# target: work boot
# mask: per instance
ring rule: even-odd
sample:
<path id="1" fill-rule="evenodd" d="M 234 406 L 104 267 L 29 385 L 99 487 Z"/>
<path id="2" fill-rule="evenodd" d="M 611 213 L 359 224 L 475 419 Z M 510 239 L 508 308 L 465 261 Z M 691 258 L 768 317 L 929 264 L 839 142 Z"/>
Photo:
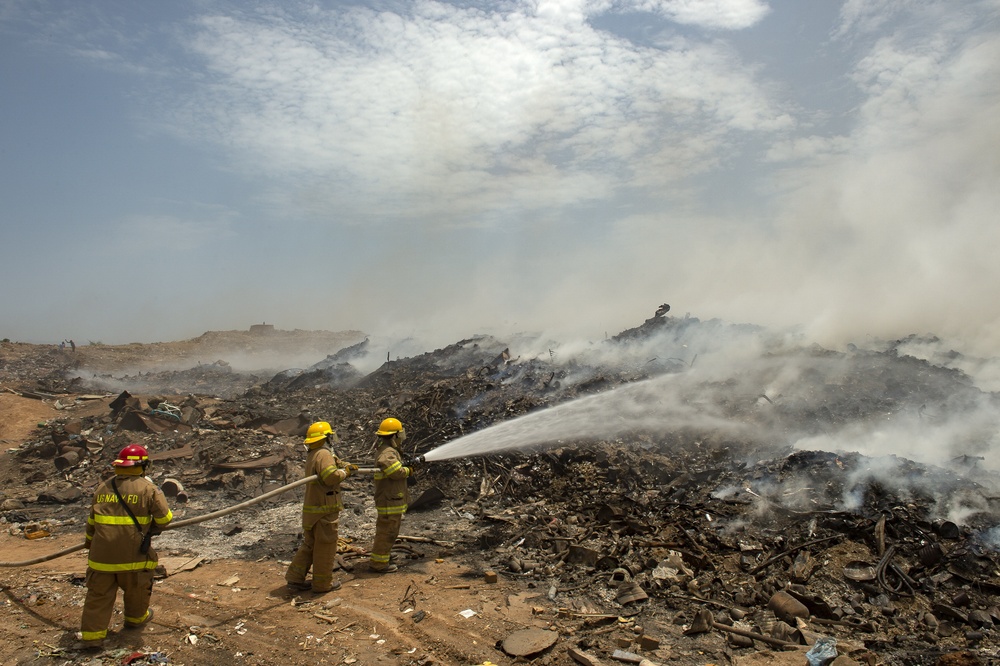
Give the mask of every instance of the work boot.
<path id="1" fill-rule="evenodd" d="M 141 627 L 151 622 L 154 616 L 154 611 L 152 608 L 148 608 L 146 618 L 140 622 L 136 623 L 128 622 L 129 621 L 124 622 L 124 628 L 130 629 L 137 628 Z"/>
<path id="2" fill-rule="evenodd" d="M 312 586 L 311 583 L 305 581 L 299 582 L 288 581 L 286 584 L 289 589 L 296 591 L 306 591 L 310 590 Z"/>
<path id="3" fill-rule="evenodd" d="M 103 648 L 105 639 L 101 638 L 93 640 L 82 640 L 80 632 L 75 632 L 74 637 L 75 639 L 72 645 L 72 649 L 78 651 L 94 652 Z"/>
<path id="4" fill-rule="evenodd" d="M 329 588 L 325 589 L 320 589 L 313 586 L 312 591 L 315 594 L 324 594 L 324 593 L 340 589 L 341 585 L 341 581 L 334 581 Z"/>
<path id="5" fill-rule="evenodd" d="M 389 573 L 394 572 L 398 570 L 398 566 L 394 564 L 389 564 L 382 568 L 377 568 L 370 565 L 370 570 L 375 573 Z"/>

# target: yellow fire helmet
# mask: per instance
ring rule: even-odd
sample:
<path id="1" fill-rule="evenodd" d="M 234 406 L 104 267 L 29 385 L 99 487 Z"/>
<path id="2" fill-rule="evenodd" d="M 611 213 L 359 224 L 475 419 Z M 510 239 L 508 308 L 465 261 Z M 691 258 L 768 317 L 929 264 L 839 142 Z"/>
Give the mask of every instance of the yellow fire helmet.
<path id="1" fill-rule="evenodd" d="M 316 422 L 309 426 L 304 440 L 304 444 L 309 445 L 324 439 L 328 435 L 334 432 L 331 426 L 328 422 Z"/>
<path id="2" fill-rule="evenodd" d="M 391 436 L 403 430 L 403 425 L 398 419 L 390 417 L 383 420 L 380 425 L 379 430 L 375 433 L 380 436 Z"/>

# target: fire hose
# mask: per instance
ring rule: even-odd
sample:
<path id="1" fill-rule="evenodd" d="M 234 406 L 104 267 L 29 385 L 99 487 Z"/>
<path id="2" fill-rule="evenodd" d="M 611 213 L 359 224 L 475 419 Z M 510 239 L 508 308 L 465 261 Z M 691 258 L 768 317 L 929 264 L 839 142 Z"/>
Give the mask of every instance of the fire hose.
<path id="1" fill-rule="evenodd" d="M 188 526 L 224 516 L 279 495 L 307 483 L 318 479 L 318 475 L 312 475 L 263 494 L 247 501 L 216 511 L 203 515 L 170 523 L 162 529 L 165 531 Z M 61 557 L 86 548 L 86 544 L 80 544 L 43 556 L 28 560 L 16 562 L 0 562 L 0 568 L 24 567 L 44 562 Z M 353 471 L 357 474 L 374 474 L 377 470 L 373 468 L 360 468 Z"/>

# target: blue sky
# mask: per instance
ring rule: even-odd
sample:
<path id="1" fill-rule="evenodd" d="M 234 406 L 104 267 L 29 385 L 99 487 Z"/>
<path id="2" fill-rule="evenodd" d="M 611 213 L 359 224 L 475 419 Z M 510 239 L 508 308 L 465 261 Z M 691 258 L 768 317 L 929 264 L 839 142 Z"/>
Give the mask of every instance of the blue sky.
<path id="1" fill-rule="evenodd" d="M 698 317 L 798 328 L 821 343 L 932 332 L 992 355 L 1000 341 L 1000 218 L 1000 1 L 588 0 L 481 2 L 62 2 L 0 0 L 0 336 L 27 342 L 178 340 L 267 321 L 282 329 L 358 329 L 375 334 L 425 334 L 443 345 L 473 333 L 530 330 L 597 340 L 642 322 L 663 302 Z"/>

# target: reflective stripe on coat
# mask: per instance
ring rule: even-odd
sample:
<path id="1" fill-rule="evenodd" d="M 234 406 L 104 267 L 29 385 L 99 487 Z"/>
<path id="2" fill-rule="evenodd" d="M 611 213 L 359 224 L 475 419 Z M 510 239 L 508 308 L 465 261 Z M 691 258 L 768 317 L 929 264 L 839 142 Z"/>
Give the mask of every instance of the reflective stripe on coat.
<path id="1" fill-rule="evenodd" d="M 88 566 L 94 570 L 113 573 L 149 569 L 155 569 L 157 562 L 156 551 L 151 548 L 143 555 L 139 550 L 143 537 L 126 510 L 119 501 L 110 479 L 99 485 L 95 493 L 86 529 L 86 537 L 89 548 Z M 116 474 L 113 478 L 123 499 L 131 510 L 144 533 L 152 529 L 155 534 L 169 524 L 173 517 L 162 491 L 145 476 Z"/>
<path id="2" fill-rule="evenodd" d="M 401 515 L 407 511 L 409 500 L 409 494 L 407 480 L 411 473 L 410 468 L 403 466 L 399 451 L 388 443 L 380 442 L 376 452 L 376 458 L 375 462 L 378 469 L 374 475 L 374 497 L 377 512 L 381 515 Z"/>
<path id="3" fill-rule="evenodd" d="M 314 449 L 309 450 L 304 468 L 304 477 L 318 475 L 319 479 L 307 484 L 302 509 L 303 529 L 310 529 L 323 515 L 340 512 L 343 508 L 341 497 L 340 483 L 348 476 L 342 462 L 326 447 L 321 446 Z"/>

